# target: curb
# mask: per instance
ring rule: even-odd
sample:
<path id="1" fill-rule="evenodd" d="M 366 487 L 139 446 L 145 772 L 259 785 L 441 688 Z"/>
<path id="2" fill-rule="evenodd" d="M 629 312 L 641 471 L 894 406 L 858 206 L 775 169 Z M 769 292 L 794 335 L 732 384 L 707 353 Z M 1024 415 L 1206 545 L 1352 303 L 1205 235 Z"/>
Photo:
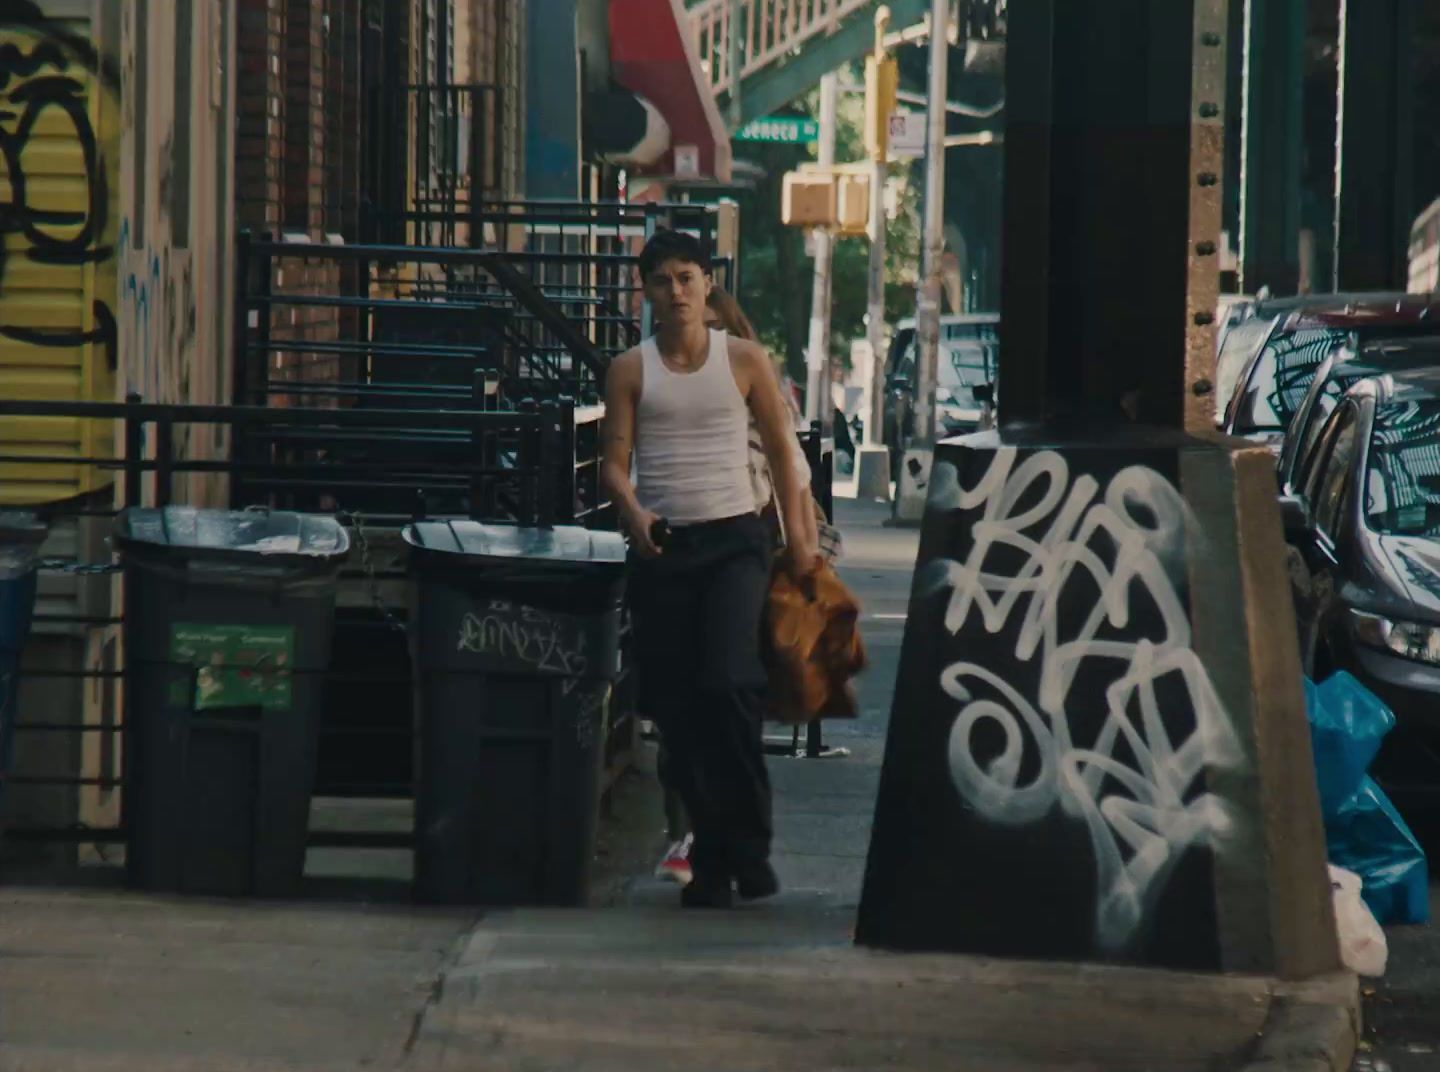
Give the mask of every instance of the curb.
<path id="1" fill-rule="evenodd" d="M 1361 1004 L 1358 978 L 1352 974 L 1344 973 L 1301 984 L 1280 984 L 1274 992 L 1270 1009 L 1253 1053 L 1239 1068 L 1239 1072 L 1349 1072 L 1356 1052 L 1361 1030 Z"/>

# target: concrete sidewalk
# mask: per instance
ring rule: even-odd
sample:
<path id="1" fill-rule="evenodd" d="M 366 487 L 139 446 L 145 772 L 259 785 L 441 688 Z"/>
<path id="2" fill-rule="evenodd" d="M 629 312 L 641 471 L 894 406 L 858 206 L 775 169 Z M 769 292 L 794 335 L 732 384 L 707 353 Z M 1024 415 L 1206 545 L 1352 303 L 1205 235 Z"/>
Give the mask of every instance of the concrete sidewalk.
<path id="1" fill-rule="evenodd" d="M 881 527 L 886 511 L 872 503 L 840 502 L 847 552 L 843 572 L 864 603 L 872 667 L 860 684 L 861 718 L 825 728 L 826 743 L 850 750 L 845 759 L 772 759 L 776 798 L 776 863 L 786 890 L 774 901 L 723 912 L 682 912 L 676 890 L 648 874 L 664 841 L 654 779 L 630 777 L 602 843 L 603 903 L 585 910 L 516 910 L 478 914 L 376 904 L 266 904 L 146 897 L 111 891 L 0 888 L 0 1070 L 339 1070 L 343 1069 L 754 1072 L 785 1069 L 1169 1070 L 1238 1068 L 1263 1057 L 1268 1070 L 1343 1070 L 1354 1042 L 1354 979 L 1337 978 L 1288 992 L 1269 980 L 948 956 L 904 956 L 857 949 L 851 941 L 918 533 Z"/>
<path id="2" fill-rule="evenodd" d="M 836 504 L 847 546 L 841 572 L 861 599 L 871 667 L 860 683 L 861 717 L 852 723 L 826 724 L 825 743 L 850 750 L 846 759 L 772 759 L 776 809 L 775 863 L 785 889 L 776 900 L 720 913 L 682 912 L 674 888 L 642 874 L 608 908 L 583 912 L 520 911 L 492 914 L 477 928 L 423 1018 L 407 1069 L 574 1069 L 589 1072 L 790 1072 L 795 1069 L 1164 1070 L 1240 1068 L 1256 1058 L 1274 1057 L 1267 1069 L 1345 1069 L 1353 1041 L 1354 979 L 1337 978 L 1289 993 L 1268 980 L 950 956 L 906 956 L 856 949 L 852 937 L 919 532 L 882 526 L 888 507 L 842 500 Z M 651 839 L 656 851 L 662 844 L 657 819 Z"/>
<path id="3" fill-rule="evenodd" d="M 811 894 L 788 894 L 775 904 L 694 919 L 668 906 L 585 912 L 518 912 L 494 916 L 478 928 L 423 1019 L 407 1070 L 574 1069 L 589 1072 L 783 1072 L 796 1069 L 899 1070 L 972 1069 L 998 1072 L 1085 1069 L 1108 1072 L 1237 1069 L 1255 1057 L 1277 993 L 1265 979 L 1195 976 L 1122 968 L 995 961 L 972 957 L 895 955 L 858 950 L 844 937 L 848 918 Z M 1329 990 L 1310 989 L 1304 996 L 1322 1016 L 1277 1056 L 1321 1054 L 1336 1023 L 1327 1004 L 1354 982 L 1340 978 Z M 1335 1062 L 1262 1065 L 1271 1069 L 1348 1068 L 1348 1056 L 1336 1053 Z"/>

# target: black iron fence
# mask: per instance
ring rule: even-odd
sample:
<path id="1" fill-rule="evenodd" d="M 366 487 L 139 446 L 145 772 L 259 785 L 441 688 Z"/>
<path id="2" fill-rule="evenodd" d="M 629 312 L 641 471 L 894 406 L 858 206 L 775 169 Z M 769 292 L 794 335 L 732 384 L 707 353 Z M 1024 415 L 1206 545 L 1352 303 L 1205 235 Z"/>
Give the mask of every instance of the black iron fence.
<path id="1" fill-rule="evenodd" d="M 462 205 L 417 199 L 407 208 L 385 217 L 392 222 L 372 226 L 366 234 L 409 237 L 416 245 L 429 246 L 446 235 L 456 244 L 500 252 L 573 323 L 601 354 L 612 356 L 638 343 L 652 329 L 633 262 L 647 238 L 660 228 L 678 229 L 696 236 L 714 263 L 717 281 L 733 292 L 739 288 L 738 264 L 733 255 L 739 220 L 732 207 L 696 204 L 530 201 L 489 201 Z M 462 296 L 493 299 L 493 288 L 484 273 L 458 263 L 451 272 L 433 272 L 417 282 L 416 292 L 434 300 L 457 300 Z"/>
<path id="2" fill-rule="evenodd" d="M 645 241 L 662 227 L 694 234 L 713 262 L 717 282 L 733 292 L 739 288 L 738 266 L 724 231 L 724 214 L 715 206 L 696 204 L 589 202 L 499 202 L 485 206 L 483 226 L 499 245 L 514 252 L 536 285 L 571 319 L 584 325 L 600 352 L 611 357 L 639 343 L 652 329 L 634 262 Z"/>
<path id="3" fill-rule="evenodd" d="M 49 467 L 91 466 L 114 475 L 111 486 L 91 496 L 37 507 L 55 535 L 90 528 L 98 539 L 65 538 L 74 552 L 41 559 L 42 583 L 63 577 L 90 592 L 42 599 L 36 630 L 67 635 L 86 656 L 63 663 L 26 664 L 22 680 L 59 687 L 77 702 L 28 704 L 14 729 L 18 767 L 6 781 L 6 797 L 28 793 L 3 835 L 11 842 L 66 842 L 97 846 L 124 840 L 124 821 L 118 810 L 124 727 L 119 689 L 127 670 L 120 638 L 126 607 L 105 535 L 121 508 L 174 503 L 312 509 L 336 514 L 351 528 L 353 553 L 341 577 L 334 656 L 327 674 L 316 795 L 411 796 L 411 679 L 406 637 L 405 565 L 397 530 L 412 514 L 473 516 L 528 524 L 603 523 L 609 515 L 591 475 L 599 414 L 558 400 L 537 401 L 517 411 L 432 407 L 421 409 L 160 405 L 132 399 L 124 403 L 25 402 L 0 400 L 0 417 L 114 422 L 116 456 L 87 458 L 21 452 L 0 454 L 0 463 L 40 475 Z M 627 672 L 616 687 L 608 755 L 621 766 L 633 736 L 633 689 Z M 409 834 L 335 830 L 313 834 L 314 844 L 408 846 Z M 414 503 L 410 514 L 355 511 L 347 500 L 376 487 L 394 490 L 397 503 Z M 386 449 L 345 450 L 351 442 L 385 445 Z M 411 449 L 419 436 L 427 449 Z"/>
<path id="4" fill-rule="evenodd" d="M 585 404 L 599 401 L 609 358 L 639 342 L 649 327 L 636 281 L 632 254 L 624 252 L 591 253 L 545 250 L 504 253 L 482 250 L 291 243 L 242 236 L 239 243 L 234 398 L 238 403 L 380 407 L 473 404 L 475 383 L 488 376 L 503 408 L 514 408 L 522 397 L 567 395 Z"/>

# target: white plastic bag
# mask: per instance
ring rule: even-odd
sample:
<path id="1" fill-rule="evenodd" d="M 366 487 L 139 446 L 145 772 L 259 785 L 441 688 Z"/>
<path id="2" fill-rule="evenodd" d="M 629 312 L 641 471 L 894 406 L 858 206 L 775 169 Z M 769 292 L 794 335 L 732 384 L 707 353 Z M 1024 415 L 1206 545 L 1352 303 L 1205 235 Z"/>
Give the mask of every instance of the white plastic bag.
<path id="1" fill-rule="evenodd" d="M 1329 869 L 1342 962 L 1349 969 L 1362 976 L 1379 977 L 1384 975 L 1388 956 L 1388 946 L 1384 932 L 1361 897 L 1362 880 L 1356 873 L 1330 864 Z"/>

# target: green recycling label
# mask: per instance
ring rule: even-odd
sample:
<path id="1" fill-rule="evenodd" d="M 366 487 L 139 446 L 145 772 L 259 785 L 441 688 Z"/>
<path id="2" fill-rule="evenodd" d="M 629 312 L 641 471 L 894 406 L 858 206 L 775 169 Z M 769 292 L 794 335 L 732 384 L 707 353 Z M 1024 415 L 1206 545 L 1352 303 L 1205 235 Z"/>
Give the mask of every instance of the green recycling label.
<path id="1" fill-rule="evenodd" d="M 177 623 L 170 628 L 170 662 L 197 668 L 193 710 L 257 706 L 273 710 L 289 710 L 292 705 L 292 670 L 294 659 L 294 628 L 289 626 L 260 626 Z M 171 702 L 180 706 L 186 703 L 187 684 L 177 680 L 172 686 Z"/>

